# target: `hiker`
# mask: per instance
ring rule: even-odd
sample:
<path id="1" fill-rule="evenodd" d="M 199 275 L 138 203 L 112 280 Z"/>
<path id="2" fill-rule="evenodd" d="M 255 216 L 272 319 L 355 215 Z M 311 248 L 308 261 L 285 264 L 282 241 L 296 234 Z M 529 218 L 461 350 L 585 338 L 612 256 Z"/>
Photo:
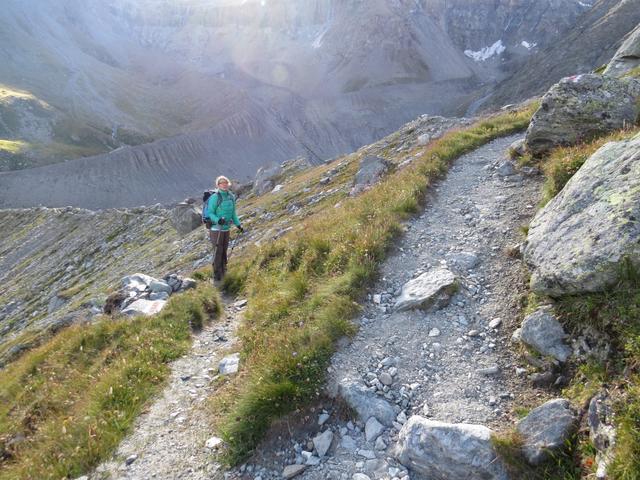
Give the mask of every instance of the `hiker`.
<path id="1" fill-rule="evenodd" d="M 213 277 L 214 281 L 221 281 L 226 271 L 227 259 L 227 252 L 230 234 L 230 227 L 232 223 L 242 232 L 244 232 L 236 213 L 236 197 L 229 189 L 231 184 L 228 178 L 224 176 L 219 176 L 216 180 L 216 188 L 209 197 L 206 203 L 205 210 L 203 217 L 211 222 L 206 224 L 210 227 L 209 235 L 213 248 Z"/>

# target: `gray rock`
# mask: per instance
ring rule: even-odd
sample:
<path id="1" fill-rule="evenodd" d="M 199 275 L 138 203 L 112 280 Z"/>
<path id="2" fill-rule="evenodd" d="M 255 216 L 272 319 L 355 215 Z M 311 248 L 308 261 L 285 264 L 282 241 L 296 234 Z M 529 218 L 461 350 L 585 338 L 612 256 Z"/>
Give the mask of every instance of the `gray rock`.
<path id="1" fill-rule="evenodd" d="M 508 476 L 502 463 L 495 453 L 491 441 L 491 430 L 481 425 L 459 424 L 449 424 L 430 420 L 417 416 L 412 416 L 400 431 L 397 449 L 395 455 L 404 466 L 428 478 L 436 480 L 461 479 L 476 480 L 507 480 Z"/>
<path id="2" fill-rule="evenodd" d="M 141 292 L 147 289 L 147 288 L 153 281 L 158 280 L 150 276 L 140 273 L 136 273 L 136 274 L 124 277 L 121 281 L 124 291 L 136 291 Z"/>
<path id="3" fill-rule="evenodd" d="M 327 452 L 331 446 L 333 439 L 333 434 L 331 430 L 327 430 L 319 435 L 313 438 L 313 443 L 319 457 L 323 457 Z"/>
<path id="4" fill-rule="evenodd" d="M 451 262 L 460 268 L 464 270 L 470 270 L 477 266 L 479 262 L 479 259 L 476 253 L 470 252 L 454 252 L 456 253 L 451 253 L 446 256 L 447 261 Z"/>
<path id="5" fill-rule="evenodd" d="M 604 76 L 621 77 L 627 73 L 640 65 L 640 25 L 639 25 L 631 32 L 630 32 L 627 38 L 618 50 L 603 73 Z"/>
<path id="6" fill-rule="evenodd" d="M 172 209 L 170 213 L 170 219 L 173 226 L 179 234 L 183 236 L 198 228 L 203 224 L 202 219 L 202 213 L 201 208 L 198 208 L 195 203 L 182 202 Z"/>
<path id="7" fill-rule="evenodd" d="M 540 353 L 544 355 L 551 356 L 564 363 L 571 353 L 570 347 L 564 344 L 564 340 L 567 336 L 562 326 L 554 316 L 550 307 L 541 307 L 524 319 L 520 332 L 520 340 Z"/>
<path id="8" fill-rule="evenodd" d="M 523 156 L 526 152 L 525 143 L 524 139 L 520 139 L 515 141 L 510 145 L 509 150 L 510 154 L 515 157 L 519 157 Z"/>
<path id="9" fill-rule="evenodd" d="M 197 281 L 191 278 L 187 277 L 188 278 L 183 278 L 179 288 L 179 291 L 183 291 L 191 289 L 196 288 L 197 284 Z"/>
<path id="10" fill-rule="evenodd" d="M 524 259 L 532 270 L 531 287 L 536 293 L 554 296 L 602 291 L 616 284 L 627 257 L 636 268 L 640 268 L 640 166 L 640 135 L 636 135 L 633 139 L 606 144 L 590 157 L 556 197 L 537 213 L 530 226 L 524 252 Z"/>
<path id="11" fill-rule="evenodd" d="M 151 291 L 151 292 L 156 293 L 164 292 L 170 295 L 173 291 L 172 287 L 169 284 L 162 280 L 153 280 L 148 286 Z"/>
<path id="12" fill-rule="evenodd" d="M 589 427 L 590 438 L 597 451 L 596 458 L 597 467 L 596 478 L 603 479 L 607 477 L 607 470 L 614 457 L 614 449 L 616 442 L 616 429 L 614 425 L 614 412 L 611 400 L 605 392 L 600 392 L 591 399 L 589 406 L 587 419 Z"/>
<path id="13" fill-rule="evenodd" d="M 367 188 L 377 183 L 386 174 L 389 169 L 390 165 L 388 161 L 379 157 L 373 156 L 366 156 L 360 160 L 359 169 L 356 174 L 354 185 L 350 195 L 355 195 L 361 192 Z"/>
<path id="14" fill-rule="evenodd" d="M 389 386 L 393 384 L 393 380 L 392 376 L 388 373 L 386 372 L 382 372 L 379 376 L 378 378 L 380 382 L 384 385 Z"/>
<path id="15" fill-rule="evenodd" d="M 129 305 L 124 309 L 122 311 L 123 314 L 131 316 L 142 315 L 148 316 L 153 315 L 159 313 L 166 304 L 166 300 L 156 300 L 138 299 Z"/>
<path id="16" fill-rule="evenodd" d="M 395 309 L 401 311 L 416 308 L 441 308 L 447 305 L 451 297 L 457 288 L 457 283 L 455 275 L 447 269 L 438 267 L 430 270 L 424 273 L 417 278 L 408 282 L 402 287 L 402 291 L 395 304 Z"/>
<path id="17" fill-rule="evenodd" d="M 576 419 L 568 401 L 564 399 L 556 399 L 549 401 L 533 410 L 517 424 L 516 430 L 522 435 L 524 441 L 523 452 L 528 462 L 532 465 L 539 465 L 548 458 L 550 453 L 563 448 L 575 429 Z"/>
<path id="18" fill-rule="evenodd" d="M 338 387 L 340 395 L 351 408 L 355 410 L 361 420 L 365 421 L 374 416 L 379 422 L 388 427 L 392 426 L 393 422 L 396 417 L 396 413 L 393 407 L 383 399 L 373 395 L 363 386 L 356 382 L 349 380 L 342 380 Z"/>
<path id="19" fill-rule="evenodd" d="M 306 465 L 289 465 L 284 468 L 284 469 L 282 473 L 282 478 L 285 479 L 290 479 L 295 477 L 303 472 L 307 467 Z"/>
<path id="20" fill-rule="evenodd" d="M 499 175 L 504 177 L 509 176 L 515 175 L 517 173 L 515 169 L 515 167 L 512 161 L 508 160 L 503 160 L 498 166 L 496 170 Z"/>
<path id="21" fill-rule="evenodd" d="M 63 306 L 66 302 L 67 301 L 63 298 L 59 297 L 55 294 L 50 300 L 48 304 L 47 311 L 50 314 L 54 312 Z"/>
<path id="22" fill-rule="evenodd" d="M 258 196 L 271 191 L 275 185 L 275 181 L 283 172 L 283 168 L 277 164 L 273 164 L 271 165 L 259 168 L 256 174 L 253 185 L 253 190 Z"/>
<path id="23" fill-rule="evenodd" d="M 619 79 L 592 74 L 588 74 L 565 78 L 555 85 L 544 95 L 540 107 L 533 117 L 526 134 L 525 140 L 527 149 L 535 156 L 541 155 L 557 146 L 573 145 L 579 142 L 588 140 L 598 135 L 620 129 L 626 126 L 635 124 L 640 108 L 637 100 L 640 95 L 640 80 L 631 78 Z"/>
<path id="24" fill-rule="evenodd" d="M 372 442 L 376 440 L 384 431 L 384 426 L 374 417 L 370 417 L 367 421 L 365 425 L 365 437 L 367 442 Z"/>
<path id="25" fill-rule="evenodd" d="M 371 480 L 369 476 L 365 474 L 361 473 L 356 473 L 352 476 L 352 480 Z"/>
<path id="26" fill-rule="evenodd" d="M 213 436 L 206 441 L 205 446 L 208 449 L 216 449 L 224 442 L 221 438 Z"/>
<path id="27" fill-rule="evenodd" d="M 165 292 L 152 292 L 149 296 L 149 300 L 168 300 L 169 296 L 169 293 Z"/>
<path id="28" fill-rule="evenodd" d="M 220 374 L 223 375 L 236 374 L 239 368 L 240 354 L 236 353 L 231 355 L 224 357 L 219 363 L 218 369 Z"/>
<path id="29" fill-rule="evenodd" d="M 130 465 L 137 460 L 138 456 L 137 454 L 133 454 L 126 458 L 125 463 L 128 467 Z"/>
<path id="30" fill-rule="evenodd" d="M 348 435 L 344 435 L 341 439 L 341 441 L 340 446 L 349 451 L 355 451 L 357 447 L 357 443 L 355 441 L 352 437 Z"/>

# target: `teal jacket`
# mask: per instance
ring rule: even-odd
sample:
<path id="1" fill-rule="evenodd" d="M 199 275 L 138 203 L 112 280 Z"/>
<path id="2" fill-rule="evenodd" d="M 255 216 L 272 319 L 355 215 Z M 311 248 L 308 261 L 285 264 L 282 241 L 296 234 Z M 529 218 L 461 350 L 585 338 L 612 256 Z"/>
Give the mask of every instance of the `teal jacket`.
<path id="1" fill-rule="evenodd" d="M 211 220 L 212 224 L 211 230 L 216 230 L 229 231 L 231 223 L 232 223 L 239 227 L 241 225 L 236 213 L 236 197 L 232 192 L 228 191 L 218 190 L 219 193 L 213 193 L 209 198 L 206 207 L 206 216 Z M 218 223 L 221 218 L 224 218 L 225 222 L 223 226 Z M 222 196 L 222 201 L 219 201 L 219 194 Z"/>

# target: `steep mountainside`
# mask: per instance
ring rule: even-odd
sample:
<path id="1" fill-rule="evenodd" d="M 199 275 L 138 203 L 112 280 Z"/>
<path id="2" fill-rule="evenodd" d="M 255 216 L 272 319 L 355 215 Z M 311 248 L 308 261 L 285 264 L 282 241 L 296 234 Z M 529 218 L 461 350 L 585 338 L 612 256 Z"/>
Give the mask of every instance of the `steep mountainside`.
<path id="1" fill-rule="evenodd" d="M 314 0 L 303 4 L 287 0 L 134 2 L 130 0 L 49 2 L 44 0 L 26 3 L 10 0 L 0 14 L 0 38 L 6 47 L 0 50 L 1 72 L 0 126 L 0 170 L 22 168 L 111 151 L 65 167 L 2 176 L 3 195 L 17 184 L 39 186 L 43 178 L 56 179 L 64 195 L 12 195 L 0 199 L 1 206 L 66 205 L 101 207 L 133 205 L 141 201 L 121 193 L 141 190 L 164 170 L 178 182 L 158 192 L 143 192 L 144 202 L 172 200 L 209 182 L 184 179 L 222 168 L 240 180 L 250 177 L 258 165 L 304 155 L 314 161 L 345 153 L 383 136 L 421 113 L 461 113 L 481 84 L 505 77 L 524 57 L 552 41 L 590 6 L 573 0 L 452 2 Z M 125 172 L 123 182 L 113 180 L 113 171 Z M 70 171 L 74 172 L 73 188 L 66 182 Z"/>
<path id="2" fill-rule="evenodd" d="M 610 60 L 628 33 L 632 31 L 640 22 L 640 0 L 598 0 L 592 9 L 579 18 L 577 22 L 561 40 L 552 43 L 534 55 L 512 76 L 500 84 L 482 105 L 482 109 L 489 109 L 536 95 L 545 91 L 550 85 L 567 76 L 591 72 L 596 68 L 605 64 Z"/>

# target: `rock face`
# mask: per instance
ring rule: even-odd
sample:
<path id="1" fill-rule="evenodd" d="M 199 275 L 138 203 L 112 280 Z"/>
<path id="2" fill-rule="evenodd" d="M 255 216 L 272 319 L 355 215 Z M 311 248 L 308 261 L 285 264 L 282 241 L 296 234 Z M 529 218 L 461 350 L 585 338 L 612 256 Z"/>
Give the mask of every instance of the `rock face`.
<path id="1" fill-rule="evenodd" d="M 396 310 L 401 311 L 416 308 L 430 308 L 428 307 L 440 308 L 446 305 L 457 287 L 456 278 L 452 272 L 444 268 L 436 268 L 424 273 L 415 279 L 408 282 L 404 285 L 395 305 Z"/>
<path id="2" fill-rule="evenodd" d="M 635 124 L 640 113 L 640 106 L 637 101 L 640 96 L 640 80 L 631 78 L 619 79 L 592 74 L 588 74 L 565 78 L 551 88 L 544 96 L 540 107 L 533 117 L 525 137 L 525 143 L 528 151 L 534 155 L 540 155 L 557 146 L 572 145 L 598 135 L 620 129 L 627 125 Z"/>
<path id="3" fill-rule="evenodd" d="M 351 195 L 355 195 L 361 192 L 380 181 L 380 179 L 389 171 L 389 162 L 382 158 L 374 156 L 365 156 L 360 162 L 358 171 L 357 171 L 353 189 L 351 191 Z"/>
<path id="4" fill-rule="evenodd" d="M 619 77 L 624 75 L 628 72 L 640 66 L 640 24 L 629 35 L 628 37 L 616 53 L 602 75 L 608 76 Z"/>
<path id="5" fill-rule="evenodd" d="M 524 441 L 523 452 L 528 462 L 533 465 L 539 465 L 548 458 L 550 453 L 564 447 L 566 441 L 573 432 L 576 425 L 576 418 L 567 399 L 555 399 L 549 401 L 533 410 L 517 424 L 517 430 L 523 437 Z"/>
<path id="6" fill-rule="evenodd" d="M 538 213 L 531 223 L 523 257 L 532 269 L 531 288 L 537 293 L 554 296 L 601 291 L 616 283 L 626 257 L 635 267 L 640 267 L 640 164 L 640 134 L 626 141 L 608 143 L 591 156 L 557 196 Z"/>
<path id="7" fill-rule="evenodd" d="M 508 476 L 501 462 L 497 457 L 491 442 L 491 430 L 481 425 L 451 424 L 428 420 L 418 416 L 412 416 L 400 430 L 396 457 L 403 465 L 430 479 L 439 480 L 459 479 L 478 480 L 507 480 Z"/>
<path id="8" fill-rule="evenodd" d="M 202 212 L 194 203 L 180 202 L 171 212 L 171 220 L 174 227 L 180 235 L 185 235 L 202 225 Z"/>
<path id="9" fill-rule="evenodd" d="M 571 353 L 571 349 L 564 344 L 564 340 L 567 336 L 562 326 L 555 317 L 550 308 L 543 307 L 530 314 L 524 319 L 520 333 L 520 340 L 544 355 L 551 356 L 564 363 Z"/>

